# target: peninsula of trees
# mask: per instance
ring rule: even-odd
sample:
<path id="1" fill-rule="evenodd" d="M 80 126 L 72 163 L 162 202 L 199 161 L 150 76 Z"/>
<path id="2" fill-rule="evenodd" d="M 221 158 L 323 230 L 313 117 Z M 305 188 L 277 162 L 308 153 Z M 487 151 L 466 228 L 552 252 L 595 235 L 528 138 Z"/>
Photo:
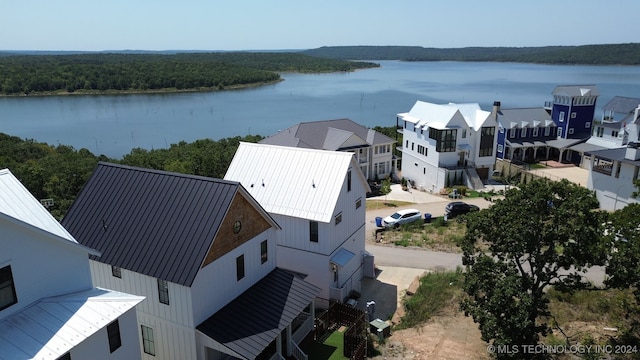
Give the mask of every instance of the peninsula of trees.
<path id="1" fill-rule="evenodd" d="M 627 43 L 625 44 L 616 44 L 573 46 L 519 47 L 478 47 L 456 48 L 427 48 L 416 46 L 355 46 L 325 47 L 304 51 L 308 55 L 336 59 L 361 60 L 443 61 L 475 61 L 498 62 L 511 62 L 578 65 L 640 65 L 640 43 Z"/>
<path id="2" fill-rule="evenodd" d="M 170 91 L 199 91 L 218 90 L 269 83 L 279 81 L 281 72 L 298 72 L 311 73 L 345 71 L 380 66 L 373 63 L 348 61 L 309 56 L 301 53 L 267 52 L 222 52 L 218 53 L 139 54 L 121 53 L 91 53 L 67 55 L 10 55 L 0 56 L 0 95 L 64 94 L 75 93 L 113 93 Z"/>

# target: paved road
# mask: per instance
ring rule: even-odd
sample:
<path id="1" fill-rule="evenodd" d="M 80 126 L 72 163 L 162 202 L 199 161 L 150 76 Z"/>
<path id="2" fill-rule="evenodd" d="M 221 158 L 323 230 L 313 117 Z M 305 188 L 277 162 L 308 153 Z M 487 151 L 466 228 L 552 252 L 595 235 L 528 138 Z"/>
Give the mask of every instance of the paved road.
<path id="1" fill-rule="evenodd" d="M 394 188 L 388 200 L 407 200 L 408 196 L 420 202 L 396 208 L 387 207 L 379 209 L 367 210 L 366 217 L 366 233 L 367 239 L 366 250 L 375 256 L 376 266 L 430 270 L 455 270 L 457 266 L 462 266 L 461 254 L 439 252 L 416 249 L 408 249 L 403 247 L 383 246 L 376 245 L 371 242 L 375 239 L 375 218 L 388 216 L 398 209 L 409 208 L 416 208 L 423 213 L 430 213 L 434 217 L 443 216 L 446 204 L 451 201 L 447 198 L 420 193 L 410 194 L 406 192 L 399 193 Z M 605 277 L 604 269 L 600 267 L 594 267 L 585 274 L 585 278 L 597 285 L 601 285 Z M 481 208 L 488 208 L 492 203 L 482 198 L 467 198 L 462 201 L 477 205 Z"/>

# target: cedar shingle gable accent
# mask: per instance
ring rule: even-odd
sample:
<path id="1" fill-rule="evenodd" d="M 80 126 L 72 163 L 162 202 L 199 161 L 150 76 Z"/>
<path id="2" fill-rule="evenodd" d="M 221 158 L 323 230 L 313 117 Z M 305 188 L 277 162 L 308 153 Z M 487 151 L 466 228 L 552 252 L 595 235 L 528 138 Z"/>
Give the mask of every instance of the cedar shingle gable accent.
<path id="1" fill-rule="evenodd" d="M 234 198 L 215 238 L 213 244 L 206 257 L 202 267 L 207 265 L 244 243 L 270 228 L 271 225 L 264 219 L 252 204 L 248 201 L 244 195 L 238 192 Z M 241 227 L 238 233 L 234 233 L 234 225 L 236 221 L 240 221 Z"/>

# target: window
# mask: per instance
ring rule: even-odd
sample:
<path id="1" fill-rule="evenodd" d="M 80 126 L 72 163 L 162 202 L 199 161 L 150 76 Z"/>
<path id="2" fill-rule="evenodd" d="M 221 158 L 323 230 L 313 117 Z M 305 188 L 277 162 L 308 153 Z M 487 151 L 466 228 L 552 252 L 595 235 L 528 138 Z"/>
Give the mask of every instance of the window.
<path id="1" fill-rule="evenodd" d="M 499 130 L 500 133 L 504 134 L 505 133 L 505 129 L 502 127 L 500 127 Z"/>
<path id="2" fill-rule="evenodd" d="M 411 144 L 411 148 L 412 152 L 414 149 L 414 145 L 415 145 L 413 141 Z"/>
<path id="3" fill-rule="evenodd" d="M 386 171 L 385 162 L 379 162 L 381 163 L 376 163 L 377 171 L 378 174 L 381 175 L 386 173 Z"/>
<path id="4" fill-rule="evenodd" d="M 147 354 L 155 356 L 155 349 L 153 329 L 149 327 L 142 325 L 141 324 L 141 329 L 143 345 L 143 351 Z"/>
<path id="5" fill-rule="evenodd" d="M 11 269 L 10 265 L 0 269 L 0 311 L 12 305 L 17 303 L 17 298 L 13 278 Z"/>
<path id="6" fill-rule="evenodd" d="M 558 128 L 557 131 L 557 137 L 560 137 L 558 138 L 562 137 L 562 128 Z"/>
<path id="7" fill-rule="evenodd" d="M 121 268 L 119 267 L 113 266 L 111 267 L 112 271 L 112 276 L 118 278 L 122 278 L 121 272 Z"/>
<path id="8" fill-rule="evenodd" d="M 262 241 L 260 246 L 261 248 L 261 264 L 263 264 L 268 261 L 268 244 L 267 240 L 263 240 L 265 241 Z"/>
<path id="9" fill-rule="evenodd" d="M 533 132 L 532 136 L 535 137 L 539 136 L 538 135 L 539 129 L 540 128 L 536 127 L 534 129 L 533 127 Z"/>
<path id="10" fill-rule="evenodd" d="M 618 131 L 612 130 L 611 135 L 613 137 L 617 137 L 618 135 Z"/>
<path id="11" fill-rule="evenodd" d="M 576 116 L 576 112 L 572 112 L 571 115 L 572 120 L 574 118 L 576 118 L 577 114 Z"/>
<path id="12" fill-rule="evenodd" d="M 616 169 L 615 174 L 615 178 L 619 178 L 620 174 L 621 166 L 621 162 L 619 161 L 617 161 Z"/>
<path id="13" fill-rule="evenodd" d="M 239 281 L 244 278 L 245 274 L 244 261 L 244 255 L 241 255 L 236 258 L 236 267 L 237 277 L 237 281 Z"/>
<path id="14" fill-rule="evenodd" d="M 510 130 L 509 138 L 515 138 L 516 135 L 515 130 L 517 129 L 513 128 L 511 129 Z"/>
<path id="15" fill-rule="evenodd" d="M 316 242 L 317 243 L 319 238 L 318 223 L 319 222 L 314 221 L 310 221 L 309 224 L 310 241 L 312 242 Z"/>
<path id="16" fill-rule="evenodd" d="M 561 111 L 559 114 L 559 121 L 562 122 L 564 121 L 565 114 L 564 111 Z"/>
<path id="17" fill-rule="evenodd" d="M 341 212 L 334 217 L 335 223 L 335 225 L 339 225 L 337 224 L 341 223 L 342 219 L 342 212 Z"/>
<path id="18" fill-rule="evenodd" d="M 405 140 L 405 144 L 406 142 L 405 147 L 406 148 L 410 147 L 409 146 L 409 144 L 408 140 Z"/>
<path id="19" fill-rule="evenodd" d="M 68 352 L 64 354 L 56 359 L 57 360 L 71 360 L 71 357 L 70 352 Z"/>
<path id="20" fill-rule="evenodd" d="M 456 147 L 457 129 L 443 130 L 439 130 L 430 128 L 429 135 L 430 138 L 436 140 L 436 152 L 454 152 Z"/>
<path id="21" fill-rule="evenodd" d="M 521 131 L 521 137 L 523 138 L 527 136 L 527 128 L 522 128 Z"/>
<path id="22" fill-rule="evenodd" d="M 347 174 L 347 191 L 349 192 L 351 191 L 352 179 L 352 174 L 350 169 Z"/>
<path id="23" fill-rule="evenodd" d="M 481 132 L 479 154 L 480 157 L 493 156 L 494 142 L 495 127 L 481 127 Z"/>
<path id="24" fill-rule="evenodd" d="M 568 130 L 568 134 L 573 134 L 574 132 L 574 128 L 569 128 Z"/>
<path id="25" fill-rule="evenodd" d="M 419 154 L 424 155 L 426 156 L 427 152 L 426 153 L 426 148 L 424 146 L 420 145 L 418 145 L 417 150 Z"/>
<path id="26" fill-rule="evenodd" d="M 355 203 L 355 208 L 357 209 L 361 207 L 362 203 L 362 198 L 358 198 Z"/>
<path id="27" fill-rule="evenodd" d="M 544 135 L 547 136 L 551 135 L 550 134 L 550 127 L 545 127 Z"/>
<path id="28" fill-rule="evenodd" d="M 502 153 L 503 151 L 503 146 L 502 144 L 498 144 L 497 147 L 497 152 Z"/>
<path id="29" fill-rule="evenodd" d="M 122 346 L 118 319 L 107 325 L 107 330 L 110 352 L 112 353 L 116 350 Z"/>
<path id="30" fill-rule="evenodd" d="M 158 279 L 157 282 L 158 286 L 159 302 L 168 305 L 170 304 L 169 300 L 168 285 L 167 281 L 162 279 Z"/>
<path id="31" fill-rule="evenodd" d="M 467 129 L 462 129 L 462 138 L 466 138 L 467 133 Z"/>
<path id="32" fill-rule="evenodd" d="M 374 154 L 378 154 L 379 148 L 380 147 L 376 146 L 374 148 Z"/>
<path id="33" fill-rule="evenodd" d="M 585 124 L 585 128 L 590 128 L 591 126 L 591 122 L 586 122 Z"/>

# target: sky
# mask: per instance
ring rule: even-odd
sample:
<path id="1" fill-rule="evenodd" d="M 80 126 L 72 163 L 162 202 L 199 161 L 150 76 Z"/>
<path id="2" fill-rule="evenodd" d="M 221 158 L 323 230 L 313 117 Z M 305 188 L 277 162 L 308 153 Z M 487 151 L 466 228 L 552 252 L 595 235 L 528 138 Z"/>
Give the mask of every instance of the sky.
<path id="1" fill-rule="evenodd" d="M 375 45 L 395 45 L 449 48 L 480 46 L 530 47 L 560 45 L 610 44 L 640 42 L 637 16 L 640 12 L 640 0 L 484 0 L 386 0 L 326 0 L 318 1 L 296 0 L 74 0 L 0 0 L 0 50 L 100 51 L 105 50 L 281 50 L 308 49 L 326 46 Z"/>

